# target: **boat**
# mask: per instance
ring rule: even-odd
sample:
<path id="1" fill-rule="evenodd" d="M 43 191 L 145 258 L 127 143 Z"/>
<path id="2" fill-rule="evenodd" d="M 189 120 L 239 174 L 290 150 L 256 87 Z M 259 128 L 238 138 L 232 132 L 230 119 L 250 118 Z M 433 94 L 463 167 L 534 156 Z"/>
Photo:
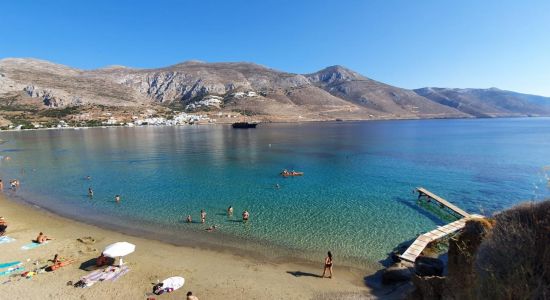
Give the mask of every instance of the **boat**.
<path id="1" fill-rule="evenodd" d="M 292 171 L 289 172 L 285 170 L 286 171 L 281 172 L 280 175 L 284 177 L 288 177 L 303 176 L 304 174 L 304 172 L 300 172 Z"/>
<path id="2" fill-rule="evenodd" d="M 256 126 L 259 124 L 256 122 L 237 122 L 232 124 L 232 127 L 237 129 L 241 129 L 256 128 Z"/>

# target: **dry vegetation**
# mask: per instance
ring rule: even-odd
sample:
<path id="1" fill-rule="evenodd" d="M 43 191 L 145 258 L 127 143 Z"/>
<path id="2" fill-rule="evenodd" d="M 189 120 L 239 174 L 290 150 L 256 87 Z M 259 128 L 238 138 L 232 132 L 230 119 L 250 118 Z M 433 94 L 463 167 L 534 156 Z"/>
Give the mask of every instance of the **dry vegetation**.
<path id="1" fill-rule="evenodd" d="M 540 203 L 526 203 L 501 213 L 495 216 L 495 225 L 493 229 L 482 242 L 477 253 L 476 268 L 478 275 L 478 296 L 483 299 L 550 299 L 550 200 Z"/>

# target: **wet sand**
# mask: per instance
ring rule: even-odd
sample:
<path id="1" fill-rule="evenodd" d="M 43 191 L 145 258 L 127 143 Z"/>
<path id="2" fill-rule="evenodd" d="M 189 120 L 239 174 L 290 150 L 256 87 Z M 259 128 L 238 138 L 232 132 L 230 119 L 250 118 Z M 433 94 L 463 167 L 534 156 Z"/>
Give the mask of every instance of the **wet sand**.
<path id="1" fill-rule="evenodd" d="M 40 261 L 39 266 L 45 265 L 56 253 L 67 259 L 75 259 L 76 263 L 52 272 L 38 274 L 30 279 L 12 276 L 0 276 L 0 298 L 19 299 L 146 299 L 157 281 L 173 276 L 183 276 L 186 281 L 184 287 L 172 293 L 159 296 L 151 295 L 156 299 L 184 299 L 187 291 L 191 291 L 201 299 L 368 299 L 381 294 L 395 299 L 401 292 L 381 289 L 374 290 L 365 284 L 364 278 L 372 274 L 373 270 L 365 270 L 335 267 L 335 279 L 321 279 L 323 257 L 318 264 L 302 263 L 296 261 L 274 262 L 256 257 L 238 255 L 228 252 L 172 245 L 154 240 L 135 237 L 70 220 L 31 206 L 15 202 L 1 195 L 0 200 L 1 214 L 10 223 L 6 235 L 17 240 L 0 246 L 0 263 L 23 261 L 26 271 L 35 268 L 34 261 Z M 118 241 L 127 241 L 136 245 L 136 251 L 124 258 L 131 271 L 115 282 L 99 282 L 88 288 L 77 288 L 67 285 L 68 280 L 75 282 L 90 272 L 79 268 L 82 264 L 98 256 L 104 247 Z M 49 243 L 31 250 L 20 250 L 21 246 L 30 242 L 41 231 L 56 239 Z M 77 239 L 91 236 L 95 242 L 83 243 Z"/>

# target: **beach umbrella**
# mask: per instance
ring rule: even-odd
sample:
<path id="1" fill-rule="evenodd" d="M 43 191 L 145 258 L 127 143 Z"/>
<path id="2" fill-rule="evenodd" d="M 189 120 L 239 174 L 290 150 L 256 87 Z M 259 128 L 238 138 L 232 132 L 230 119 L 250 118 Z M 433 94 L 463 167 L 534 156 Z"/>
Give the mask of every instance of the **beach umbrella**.
<path id="1" fill-rule="evenodd" d="M 135 245 L 127 242 L 119 242 L 109 245 L 104 249 L 103 254 L 108 257 L 114 258 L 118 257 L 120 258 L 119 265 L 122 265 L 123 263 L 122 257 L 134 252 L 135 250 Z"/>

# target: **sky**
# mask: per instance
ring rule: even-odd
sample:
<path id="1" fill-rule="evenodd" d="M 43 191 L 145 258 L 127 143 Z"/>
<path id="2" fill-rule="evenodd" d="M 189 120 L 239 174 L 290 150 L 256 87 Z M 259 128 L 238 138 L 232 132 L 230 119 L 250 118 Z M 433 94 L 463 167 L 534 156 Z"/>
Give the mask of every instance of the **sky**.
<path id="1" fill-rule="evenodd" d="M 296 73 L 311 73 L 331 65 L 342 65 L 373 79 L 404 88 L 416 88 L 428 86 L 485 88 L 494 87 L 521 92 L 550 96 L 550 1 L 466 0 L 350 1 L 346 0 L 330 1 L 269 0 L 249 1 L 214 0 L 178 1 L 159 0 L 153 1 L 126 0 L 116 1 L 38 1 L 0 1 L 0 57 L 30 57 L 43 59 L 83 69 L 91 69 L 111 65 L 122 65 L 141 68 L 161 67 L 189 60 L 199 60 L 208 62 L 235 61 L 253 62 L 279 70 Z"/>

